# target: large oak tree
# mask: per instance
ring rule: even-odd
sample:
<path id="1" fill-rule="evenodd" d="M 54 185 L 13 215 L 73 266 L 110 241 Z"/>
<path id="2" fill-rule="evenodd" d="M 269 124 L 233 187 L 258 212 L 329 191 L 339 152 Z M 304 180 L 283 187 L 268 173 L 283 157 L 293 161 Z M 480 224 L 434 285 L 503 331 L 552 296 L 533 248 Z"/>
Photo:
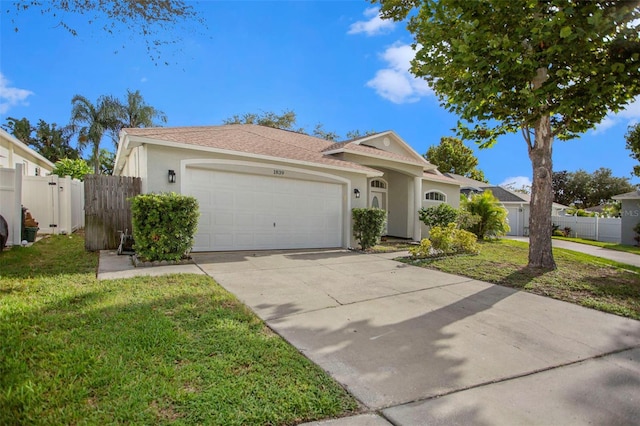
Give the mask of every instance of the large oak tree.
<path id="1" fill-rule="evenodd" d="M 583 133 L 598 123 L 611 111 L 618 111 L 640 92 L 640 13 L 637 1 L 584 0 L 372 0 L 381 5 L 381 16 L 397 20 L 409 19 L 408 28 L 415 38 L 416 55 L 412 63 L 411 72 L 427 81 L 439 97 L 443 106 L 460 117 L 460 134 L 465 139 L 476 139 L 484 148 L 493 145 L 499 136 L 507 133 L 522 132 L 533 169 L 533 180 L 531 201 L 529 267 L 542 268 L 556 268 L 551 247 L 552 163 L 552 146 L 554 138 L 569 139 Z"/>

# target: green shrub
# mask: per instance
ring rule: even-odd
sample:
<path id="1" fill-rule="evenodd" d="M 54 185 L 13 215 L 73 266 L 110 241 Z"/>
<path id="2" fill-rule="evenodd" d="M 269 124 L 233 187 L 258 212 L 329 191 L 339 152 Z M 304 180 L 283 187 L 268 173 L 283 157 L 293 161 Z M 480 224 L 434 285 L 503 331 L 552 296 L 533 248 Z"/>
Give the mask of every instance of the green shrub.
<path id="1" fill-rule="evenodd" d="M 420 245 L 413 246 L 409 250 L 410 255 L 415 259 L 418 258 L 422 258 L 427 257 L 431 255 L 431 250 L 432 244 L 430 240 L 426 238 L 421 240 Z"/>
<path id="2" fill-rule="evenodd" d="M 188 254 L 192 247 L 199 216 L 197 200 L 193 197 L 172 193 L 150 194 L 139 195 L 131 199 L 134 246 L 137 255 L 149 261 L 160 261 L 165 260 L 176 261 L 181 259 Z"/>
<path id="3" fill-rule="evenodd" d="M 363 251 L 375 245 L 378 241 L 384 231 L 387 214 L 385 210 L 374 208 L 354 208 L 352 210 L 353 222 L 353 235 L 358 241 Z"/>
<path id="4" fill-rule="evenodd" d="M 497 237 L 506 234 L 510 229 L 507 220 L 508 211 L 500 204 L 498 199 L 493 195 L 491 191 L 486 191 L 481 194 L 474 195 L 469 199 L 463 200 L 463 208 L 471 214 L 479 217 L 480 221 L 466 229 L 476 234 L 475 235 L 481 240 L 487 237 Z"/>
<path id="5" fill-rule="evenodd" d="M 444 254 L 471 253 L 479 253 L 479 248 L 476 235 L 468 231 L 458 229 L 454 223 L 450 223 L 445 227 L 435 227 L 430 230 L 430 238 L 432 247 L 437 253 Z"/>
<path id="6" fill-rule="evenodd" d="M 419 210 L 419 218 L 425 225 L 430 227 L 439 226 L 445 226 L 456 221 L 459 213 L 458 210 L 445 203 L 442 203 L 437 206 L 433 206 L 428 208 L 423 208 Z"/>
<path id="7" fill-rule="evenodd" d="M 89 166 L 85 160 L 81 159 L 74 159 L 64 158 L 59 160 L 55 163 L 51 174 L 57 175 L 61 177 L 69 176 L 73 178 L 78 180 L 83 181 L 85 175 L 93 173 L 93 169 Z"/>

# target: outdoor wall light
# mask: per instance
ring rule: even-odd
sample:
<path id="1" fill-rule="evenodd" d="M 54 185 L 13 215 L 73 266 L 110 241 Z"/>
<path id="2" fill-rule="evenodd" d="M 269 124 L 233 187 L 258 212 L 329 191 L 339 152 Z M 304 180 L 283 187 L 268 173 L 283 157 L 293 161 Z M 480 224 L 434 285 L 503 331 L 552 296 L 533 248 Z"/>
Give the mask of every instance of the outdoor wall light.
<path id="1" fill-rule="evenodd" d="M 174 170 L 168 170 L 168 182 L 171 183 L 175 183 L 176 181 L 176 174 Z"/>
<path id="2" fill-rule="evenodd" d="M 355 188 L 354 190 L 355 198 L 360 198 L 360 193 L 359 189 Z"/>

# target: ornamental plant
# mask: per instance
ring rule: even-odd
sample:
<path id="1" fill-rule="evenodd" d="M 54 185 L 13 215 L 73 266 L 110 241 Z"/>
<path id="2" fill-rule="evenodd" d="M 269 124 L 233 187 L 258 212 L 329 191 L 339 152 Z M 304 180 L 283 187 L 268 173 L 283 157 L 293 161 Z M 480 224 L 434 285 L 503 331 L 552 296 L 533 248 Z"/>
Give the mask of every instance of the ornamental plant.
<path id="1" fill-rule="evenodd" d="M 455 223 L 459 214 L 458 210 L 446 203 L 443 203 L 436 206 L 425 208 L 421 208 L 419 211 L 419 218 L 425 225 L 430 227 L 439 226 L 446 226 L 450 223 Z"/>
<path id="2" fill-rule="evenodd" d="M 353 235 L 358 241 L 363 251 L 375 245 L 382 235 L 384 231 L 387 214 L 385 210 L 374 208 L 354 208 L 352 210 L 353 222 Z"/>
<path id="3" fill-rule="evenodd" d="M 131 198 L 131 204 L 133 228 L 134 248 L 138 256 L 150 261 L 177 261 L 186 257 L 192 248 L 199 215 L 197 201 L 194 197 L 173 193 L 164 193 L 160 194 L 144 194 Z"/>
<path id="4" fill-rule="evenodd" d="M 507 210 L 501 205 L 499 200 L 493 195 L 491 191 L 484 191 L 483 193 L 474 195 L 469 199 L 463 200 L 463 208 L 473 216 L 477 216 L 478 222 L 470 226 L 468 230 L 472 232 L 481 240 L 485 238 L 498 237 L 506 234 L 510 229 L 507 218 L 508 214 Z"/>
<path id="5" fill-rule="evenodd" d="M 431 246 L 436 253 L 445 255 L 463 253 L 471 253 L 475 254 L 479 252 L 479 248 L 476 235 L 468 231 L 457 228 L 456 223 L 451 223 L 444 227 L 437 226 L 431 229 L 430 236 Z"/>

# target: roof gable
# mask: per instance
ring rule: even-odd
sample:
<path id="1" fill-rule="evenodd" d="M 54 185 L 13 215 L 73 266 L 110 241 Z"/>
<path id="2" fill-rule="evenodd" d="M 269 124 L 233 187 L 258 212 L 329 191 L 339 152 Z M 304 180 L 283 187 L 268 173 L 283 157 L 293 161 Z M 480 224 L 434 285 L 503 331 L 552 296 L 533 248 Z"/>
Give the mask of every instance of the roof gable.
<path id="1" fill-rule="evenodd" d="M 431 164 L 412 148 L 393 131 L 387 131 L 343 142 L 335 143 L 324 150 L 325 154 L 329 155 L 341 153 L 351 153 L 371 157 L 398 161 L 422 166 L 426 170 L 435 169 L 435 166 Z"/>

